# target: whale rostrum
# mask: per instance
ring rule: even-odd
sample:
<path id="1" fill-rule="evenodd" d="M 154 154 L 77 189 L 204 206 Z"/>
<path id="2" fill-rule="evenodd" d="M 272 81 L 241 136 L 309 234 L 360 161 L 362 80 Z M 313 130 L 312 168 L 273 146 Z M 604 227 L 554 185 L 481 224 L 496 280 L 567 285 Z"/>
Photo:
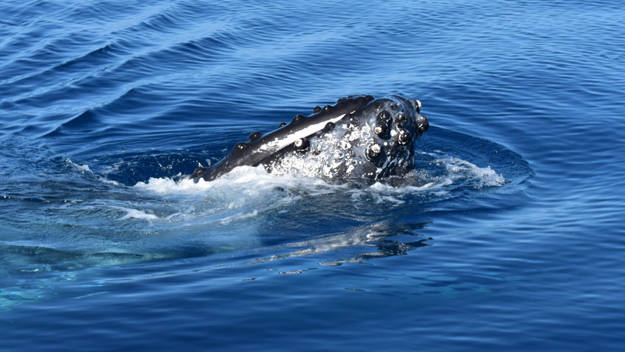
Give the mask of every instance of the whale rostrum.
<path id="1" fill-rule="evenodd" d="M 396 95 L 376 99 L 369 95 L 358 95 L 339 99 L 335 105 L 317 106 L 309 116 L 297 114 L 289 124 L 282 123 L 278 129 L 264 134 L 257 132 L 252 133 L 246 142 L 238 143 L 226 157 L 211 167 L 196 169 L 190 177 L 196 180 L 203 179 L 209 182 L 239 166 L 254 166 L 263 165 L 268 172 L 280 174 L 293 173 L 316 177 L 338 182 L 353 179 L 363 179 L 373 181 L 380 181 L 390 176 L 402 176 L 414 168 L 414 141 L 428 129 L 428 119 L 420 113 L 421 101 L 414 99 L 407 99 Z"/>

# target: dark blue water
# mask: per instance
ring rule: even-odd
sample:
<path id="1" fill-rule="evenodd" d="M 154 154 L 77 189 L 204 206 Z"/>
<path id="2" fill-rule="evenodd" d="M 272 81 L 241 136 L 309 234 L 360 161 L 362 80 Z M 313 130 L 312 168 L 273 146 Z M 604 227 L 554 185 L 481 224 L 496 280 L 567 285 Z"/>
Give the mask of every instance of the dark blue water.
<path id="1" fill-rule="evenodd" d="M 625 340 L 625 10 L 620 1 L 392 1 L 383 3 L 280 1 L 4 1 L 0 5 L 0 347 L 4 350 L 251 350 L 506 350 L 595 351 L 622 350 Z M 271 131 L 281 122 L 348 94 L 397 95 L 419 98 L 432 127 L 418 142 L 412 186 L 354 188 L 296 176 L 272 176 L 259 169 L 243 168 L 212 183 L 195 184 L 184 179 L 195 167 L 220 160 L 234 144 L 256 130 Z"/>

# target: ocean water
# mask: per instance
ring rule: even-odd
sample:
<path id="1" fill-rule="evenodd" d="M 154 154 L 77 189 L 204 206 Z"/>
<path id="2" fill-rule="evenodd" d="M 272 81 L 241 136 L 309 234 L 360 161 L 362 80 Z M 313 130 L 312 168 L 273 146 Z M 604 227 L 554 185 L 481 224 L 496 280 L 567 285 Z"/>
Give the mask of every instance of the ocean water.
<path id="1" fill-rule="evenodd" d="M 114 1 L 3 0 L 0 6 L 0 351 L 123 350 L 261 350 L 620 351 L 625 347 L 625 10 L 621 1 L 390 1 L 377 3 L 353 1 Z M 411 186 L 376 185 L 358 188 L 295 175 L 273 176 L 257 168 L 241 168 L 211 183 L 185 180 L 196 166 L 216 162 L 253 131 L 269 131 L 296 115 L 350 94 L 400 95 L 420 99 L 431 126 L 417 143 Z"/>

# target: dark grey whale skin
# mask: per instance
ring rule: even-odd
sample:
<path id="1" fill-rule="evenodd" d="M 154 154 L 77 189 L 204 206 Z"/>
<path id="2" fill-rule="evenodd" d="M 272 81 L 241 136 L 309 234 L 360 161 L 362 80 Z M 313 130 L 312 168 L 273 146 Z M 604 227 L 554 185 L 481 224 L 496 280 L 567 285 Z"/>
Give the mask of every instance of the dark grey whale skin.
<path id="1" fill-rule="evenodd" d="M 211 167 L 196 169 L 190 177 L 196 181 L 200 179 L 211 181 L 239 166 L 253 166 L 264 165 L 267 170 L 271 172 L 271 166 L 287 155 L 295 153 L 300 156 L 310 151 L 310 146 L 330 134 L 342 141 L 348 141 L 350 146 L 347 154 L 353 167 L 342 167 L 332 174 L 332 181 L 337 181 L 360 178 L 378 181 L 390 176 L 401 176 L 414 168 L 414 141 L 427 130 L 429 124 L 427 118 L 420 114 L 421 103 L 415 99 L 407 99 L 397 95 L 376 99 L 369 95 L 358 95 L 339 99 L 334 106 L 316 107 L 310 116 L 297 115 L 289 124 L 283 124 L 278 129 L 263 135 L 259 132 L 252 133 L 246 142 L 238 143 L 226 157 Z M 348 138 L 357 128 L 360 135 L 364 129 L 367 138 Z M 315 153 L 325 153 L 316 149 Z"/>

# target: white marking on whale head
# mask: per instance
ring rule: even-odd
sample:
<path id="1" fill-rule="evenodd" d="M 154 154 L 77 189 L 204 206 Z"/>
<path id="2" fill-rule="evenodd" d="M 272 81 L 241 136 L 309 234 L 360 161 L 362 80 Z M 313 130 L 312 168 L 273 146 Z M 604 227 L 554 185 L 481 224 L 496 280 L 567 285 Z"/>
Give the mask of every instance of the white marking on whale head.
<path id="1" fill-rule="evenodd" d="M 259 150 L 263 152 L 268 152 L 280 150 L 294 143 L 298 140 L 305 138 L 321 130 L 329 123 L 335 123 L 341 120 L 346 114 L 341 114 L 334 118 L 328 120 L 324 120 L 306 127 L 288 135 L 284 138 L 277 137 L 273 140 L 259 147 Z"/>

